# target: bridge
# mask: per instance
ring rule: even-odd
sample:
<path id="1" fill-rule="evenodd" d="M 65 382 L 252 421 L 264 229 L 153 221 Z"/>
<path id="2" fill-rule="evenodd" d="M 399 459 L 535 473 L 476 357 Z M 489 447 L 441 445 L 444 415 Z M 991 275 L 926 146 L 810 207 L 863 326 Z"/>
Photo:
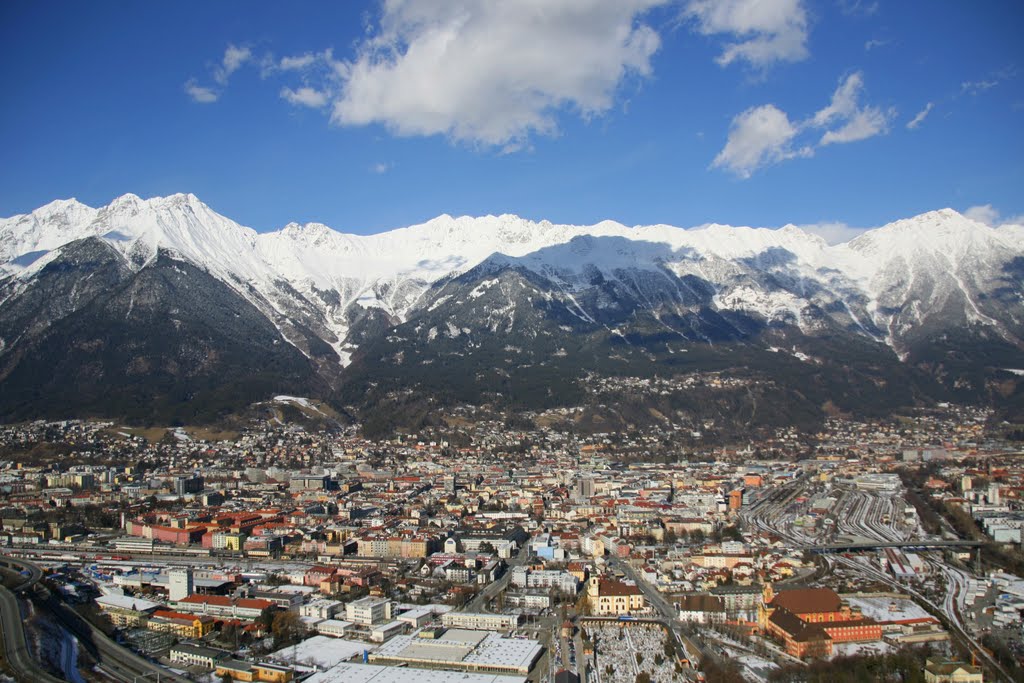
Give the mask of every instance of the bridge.
<path id="1" fill-rule="evenodd" d="M 42 570 L 36 565 L 32 563 L 22 561 L 8 556 L 0 555 L 0 566 L 4 567 L 20 574 L 25 579 L 10 590 L 17 593 L 23 592 L 37 584 L 42 577 Z"/>
<path id="2" fill-rule="evenodd" d="M 102 672 L 108 679 L 122 683 L 134 683 L 145 678 L 173 683 L 190 683 L 188 679 L 149 661 L 116 643 L 66 605 L 40 582 L 43 574 L 39 566 L 31 562 L 6 555 L 0 555 L 0 566 L 16 571 L 23 579 L 12 591 L 0 587 L 0 627 L 5 654 L 17 674 L 16 680 L 40 683 L 60 683 L 66 679 L 55 677 L 42 669 L 27 646 L 21 612 L 15 592 L 31 597 L 37 609 L 49 612 L 94 658 Z"/>
<path id="3" fill-rule="evenodd" d="M 38 683 L 60 683 L 63 679 L 52 675 L 43 669 L 35 659 L 29 647 L 24 629 L 22 613 L 16 593 L 24 593 L 37 584 L 43 573 L 37 566 L 4 556 L 0 556 L 0 565 L 20 577 L 21 581 L 10 589 L 0 586 L 0 635 L 2 635 L 2 649 L 8 663 L 18 681 L 34 681 Z"/>
<path id="4" fill-rule="evenodd" d="M 918 549 L 922 550 L 955 547 L 981 547 L 985 542 L 970 540 L 920 540 L 916 541 L 905 541 L 897 542 L 877 541 L 801 546 L 806 550 L 817 553 L 823 553 L 881 549 L 885 548 Z"/>

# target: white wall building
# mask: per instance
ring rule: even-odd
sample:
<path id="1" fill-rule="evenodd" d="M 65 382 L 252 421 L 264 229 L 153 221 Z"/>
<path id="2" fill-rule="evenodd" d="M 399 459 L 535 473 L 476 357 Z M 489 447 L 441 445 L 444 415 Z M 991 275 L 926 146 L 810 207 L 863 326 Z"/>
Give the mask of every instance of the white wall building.
<path id="1" fill-rule="evenodd" d="M 169 587 L 169 598 L 172 602 L 183 600 L 194 592 L 194 580 L 193 573 L 191 568 L 176 568 L 168 571 Z"/>
<path id="2" fill-rule="evenodd" d="M 346 619 L 356 624 L 367 626 L 372 626 L 384 623 L 391 618 L 391 602 L 383 598 L 365 597 L 346 605 Z"/>

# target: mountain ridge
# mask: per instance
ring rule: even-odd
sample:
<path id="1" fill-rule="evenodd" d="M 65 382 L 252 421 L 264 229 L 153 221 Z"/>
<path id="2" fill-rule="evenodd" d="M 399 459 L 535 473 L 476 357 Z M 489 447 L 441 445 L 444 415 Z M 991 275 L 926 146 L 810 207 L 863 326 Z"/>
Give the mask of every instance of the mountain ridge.
<path id="1" fill-rule="evenodd" d="M 95 240 L 116 255 L 105 267 L 132 279 L 180 260 L 211 277 L 203 286 L 219 301 L 242 300 L 263 316 L 283 342 L 298 350 L 319 379 L 319 394 L 357 378 L 368 383 L 391 362 L 407 369 L 410 362 L 454 370 L 453 360 L 541 368 L 530 387 L 538 386 L 552 362 L 527 352 L 505 352 L 505 348 L 541 347 L 578 372 L 595 363 L 625 373 L 631 364 L 672 363 L 698 345 L 734 345 L 749 363 L 769 365 L 771 349 L 790 348 L 797 359 L 847 352 L 894 373 L 899 362 L 974 397 L 990 394 L 991 372 L 1024 352 L 1024 227 L 991 228 L 947 208 L 896 221 L 834 246 L 792 224 L 776 229 L 708 224 L 685 230 L 664 224 L 628 227 L 610 220 L 587 227 L 530 221 L 510 214 L 477 217 L 441 215 L 424 223 L 370 235 L 345 234 L 320 223 L 292 224 L 261 234 L 217 213 L 191 193 L 144 199 L 129 193 L 96 210 L 74 200 L 56 200 L 32 212 L 0 220 L 0 362 L 11 370 L 18 354 L 54 335 L 64 339 L 63 314 L 91 305 L 80 293 L 98 297 L 74 251 L 83 240 Z M 96 325 L 122 326 L 114 307 L 94 306 Z M 38 285 L 44 276 L 51 292 L 77 293 L 65 302 L 48 300 Z M 850 381 L 877 385 L 881 376 L 870 368 Z M 482 386 L 496 377 L 484 366 L 476 373 Z M 190 290 L 180 284 L 161 290 L 163 297 Z M 974 347 L 983 348 L 984 368 L 970 357 Z M 602 354 L 633 359 L 622 363 L 604 363 Z M 265 343 L 255 353 L 277 358 Z M 828 372 L 843 374 L 831 358 Z M 473 361 L 474 348 L 490 350 Z M 863 388 L 842 385 L 856 396 Z M 572 334 L 587 340 L 574 346 Z M 220 328 L 235 329 L 220 317 Z M 80 325 L 74 335 L 89 336 Z"/>

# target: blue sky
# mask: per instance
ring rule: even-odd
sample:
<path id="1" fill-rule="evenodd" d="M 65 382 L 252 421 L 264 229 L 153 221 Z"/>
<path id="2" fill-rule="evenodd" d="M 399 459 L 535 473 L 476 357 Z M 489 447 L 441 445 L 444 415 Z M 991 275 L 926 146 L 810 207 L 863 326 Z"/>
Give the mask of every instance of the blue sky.
<path id="1" fill-rule="evenodd" d="M 996 224 L 1024 215 L 1024 6 L 1016 0 L 848 0 L 814 3 L 797 0 L 391 0 L 381 2 L 304 2 L 0 3 L 0 66 L 7 95 L 0 111 L 0 215 L 10 216 L 68 196 L 97 207 L 126 192 L 149 196 L 191 191 L 219 212 L 263 232 L 293 221 L 319 221 L 346 232 L 366 233 L 421 222 L 439 214 L 512 214 L 579 225 L 612 218 L 628 225 L 656 223 L 690 226 L 710 222 L 763 226 L 819 224 L 833 235 L 948 206 Z"/>

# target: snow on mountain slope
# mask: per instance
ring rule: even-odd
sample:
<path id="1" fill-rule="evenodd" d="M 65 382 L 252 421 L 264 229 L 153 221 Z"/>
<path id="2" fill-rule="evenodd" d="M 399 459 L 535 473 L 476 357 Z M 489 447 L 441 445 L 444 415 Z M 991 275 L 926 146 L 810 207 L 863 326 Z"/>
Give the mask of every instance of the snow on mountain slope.
<path id="1" fill-rule="evenodd" d="M 256 233 L 214 212 L 192 195 L 176 195 L 143 200 L 132 194 L 125 194 L 101 209 L 93 209 L 72 200 L 54 202 L 25 216 L 18 216 L 0 221 L 0 257 L 5 264 L 25 254 L 53 250 L 75 240 L 98 235 L 128 258 L 138 268 L 155 257 L 158 248 L 163 248 L 203 267 L 213 274 L 223 278 L 233 275 L 247 279 L 260 279 L 268 274 L 266 265 L 255 256 L 253 248 Z"/>
<path id="2" fill-rule="evenodd" d="M 0 264 L 5 265 L 10 263 L 12 271 L 29 265 L 42 255 L 71 241 L 86 236 L 82 232 L 94 219 L 98 211 L 72 199 L 54 201 L 30 213 L 0 220 Z"/>
<path id="3" fill-rule="evenodd" d="M 888 329 L 888 338 L 892 340 L 926 328 L 928 323 L 947 327 L 952 318 L 961 318 L 969 324 L 979 324 L 992 328 L 1009 341 L 1017 341 L 1017 334 L 1001 321 L 1003 311 L 992 307 L 989 293 L 1004 285 L 1007 264 L 1022 256 L 1022 246 L 1011 229 L 994 229 L 965 217 L 950 209 L 943 209 L 896 222 L 857 237 L 839 248 L 860 257 L 856 274 L 869 297 L 875 322 Z"/>
<path id="4" fill-rule="evenodd" d="M 56 201 L 28 214 L 0 220 L 0 279 L 28 280 L 64 245 L 91 235 L 103 238 L 137 270 L 153 259 L 160 248 L 193 263 L 228 284 L 263 311 L 290 342 L 309 353 L 309 332 L 331 346 L 344 364 L 353 348 L 352 326 L 364 310 L 381 309 L 392 322 L 403 321 L 424 302 L 423 295 L 435 282 L 466 272 L 496 254 L 552 280 L 569 296 L 592 286 L 595 279 L 611 282 L 641 305 L 655 307 L 670 299 L 673 306 L 685 308 L 692 299 L 684 291 L 660 297 L 657 287 L 677 288 L 690 277 L 714 287 L 713 305 L 811 329 L 826 316 L 845 327 L 892 344 L 932 318 L 960 315 L 972 323 L 990 326 L 1006 338 L 1012 337 L 988 291 L 1009 291 L 1000 300 L 1004 306 L 1018 289 L 1006 265 L 1024 256 L 1024 226 L 1006 226 L 995 230 L 947 209 L 896 222 L 865 233 L 848 243 L 834 246 L 793 226 L 775 229 L 707 225 L 687 230 L 665 225 L 629 227 L 608 220 L 593 226 L 558 225 L 506 215 L 475 218 L 443 215 L 422 224 L 368 236 L 341 234 L 321 224 L 290 224 L 278 231 L 260 234 L 214 212 L 194 196 L 181 194 L 144 200 L 130 193 L 97 210 L 72 200 Z"/>

